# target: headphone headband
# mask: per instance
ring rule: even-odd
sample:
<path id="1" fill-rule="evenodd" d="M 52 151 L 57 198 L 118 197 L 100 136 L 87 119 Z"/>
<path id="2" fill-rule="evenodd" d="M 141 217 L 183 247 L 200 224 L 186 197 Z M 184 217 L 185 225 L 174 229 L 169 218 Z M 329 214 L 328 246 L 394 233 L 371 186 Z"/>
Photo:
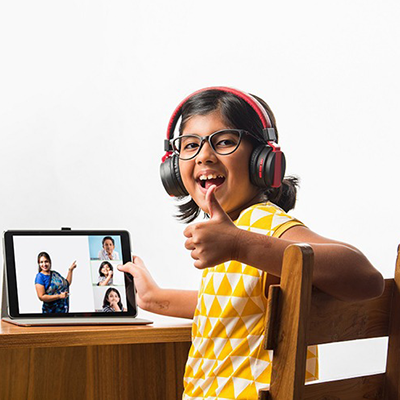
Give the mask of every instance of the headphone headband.
<path id="1" fill-rule="evenodd" d="M 211 90 L 217 90 L 222 92 L 231 93 L 245 101 L 257 114 L 262 124 L 264 136 L 266 142 L 277 142 L 277 137 L 269 116 L 265 109 L 258 100 L 248 93 L 239 90 L 234 88 L 219 86 L 214 87 L 209 87 L 198 90 L 189 95 L 181 101 L 174 111 L 169 121 L 167 131 L 167 137 L 166 142 L 172 139 L 178 121 L 182 113 L 182 108 L 187 101 L 194 96 L 200 93 Z M 166 153 L 162 159 L 163 162 L 171 156 L 172 152 L 167 148 L 165 148 Z"/>
<path id="2" fill-rule="evenodd" d="M 167 139 L 170 140 L 173 136 L 174 131 L 178 120 L 181 115 L 181 113 L 183 106 L 189 99 L 198 94 L 207 91 L 212 90 L 216 90 L 228 93 L 231 93 L 235 95 L 248 103 L 258 115 L 262 123 L 264 131 L 265 130 L 273 127 L 270 119 L 265 109 L 256 98 L 247 93 L 233 88 L 227 87 L 208 87 L 196 91 L 191 94 L 184 99 L 176 108 L 170 119 L 167 130 Z"/>

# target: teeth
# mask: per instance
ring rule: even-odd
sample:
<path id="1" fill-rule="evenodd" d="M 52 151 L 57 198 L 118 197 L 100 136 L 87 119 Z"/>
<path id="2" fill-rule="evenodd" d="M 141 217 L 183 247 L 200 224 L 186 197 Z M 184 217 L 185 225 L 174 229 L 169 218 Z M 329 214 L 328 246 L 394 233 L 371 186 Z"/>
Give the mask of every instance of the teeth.
<path id="1" fill-rule="evenodd" d="M 208 174 L 210 175 L 201 175 L 199 176 L 199 180 L 215 179 L 218 178 L 224 178 L 224 176 L 222 175 L 212 174 Z"/>

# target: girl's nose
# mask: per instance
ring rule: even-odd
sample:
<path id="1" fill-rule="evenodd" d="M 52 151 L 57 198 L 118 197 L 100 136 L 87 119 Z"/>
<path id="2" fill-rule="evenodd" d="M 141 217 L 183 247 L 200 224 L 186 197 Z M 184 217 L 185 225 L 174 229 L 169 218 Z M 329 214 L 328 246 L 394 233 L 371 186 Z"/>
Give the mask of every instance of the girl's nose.
<path id="1" fill-rule="evenodd" d="M 196 163 L 200 164 L 207 163 L 212 163 L 216 161 L 216 155 L 214 151 L 211 147 L 208 141 L 205 141 L 199 153 L 196 157 Z"/>

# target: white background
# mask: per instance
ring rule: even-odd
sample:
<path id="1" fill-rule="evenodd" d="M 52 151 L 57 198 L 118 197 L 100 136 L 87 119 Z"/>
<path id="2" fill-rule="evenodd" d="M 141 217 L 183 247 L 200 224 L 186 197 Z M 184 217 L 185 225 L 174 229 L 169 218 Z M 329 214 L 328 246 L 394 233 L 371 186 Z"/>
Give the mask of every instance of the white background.
<path id="1" fill-rule="evenodd" d="M 184 96 L 201 87 L 212 85 L 229 85 L 259 95 L 270 104 L 277 118 L 281 145 L 288 159 L 288 172 L 302 177 L 302 185 L 294 215 L 320 234 L 352 243 L 361 249 L 386 277 L 393 276 L 400 218 L 398 213 L 399 83 L 399 61 L 400 7 L 397 1 L 346 0 L 330 1 L 205 1 L 200 2 L 176 1 L 39 1 L 3 2 L 0 12 L 0 132 L 1 136 L 0 163 L 1 178 L 0 229 L 57 229 L 65 225 L 78 229 L 128 229 L 131 233 L 135 250 L 144 260 L 159 284 L 166 287 L 197 288 L 199 276 L 183 246 L 182 225 L 173 220 L 174 202 L 165 193 L 159 179 L 159 166 L 168 119 L 174 108 Z M 321 349 L 321 376 L 354 373 L 347 366 L 375 369 L 381 364 L 371 359 L 371 352 L 365 345 L 360 352 L 367 360 L 346 350 Z M 344 368 L 335 358 L 343 358 Z"/>

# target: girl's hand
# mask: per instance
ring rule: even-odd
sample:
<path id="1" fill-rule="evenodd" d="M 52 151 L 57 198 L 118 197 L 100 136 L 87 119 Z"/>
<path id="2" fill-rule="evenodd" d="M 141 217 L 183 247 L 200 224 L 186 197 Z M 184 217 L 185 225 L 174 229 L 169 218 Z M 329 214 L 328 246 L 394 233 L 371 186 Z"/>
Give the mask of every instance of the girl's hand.
<path id="1" fill-rule="evenodd" d="M 110 300 L 110 305 L 114 310 L 115 311 L 121 311 L 119 306 L 118 304 L 118 300 L 112 300 L 111 302 Z"/>
<path id="2" fill-rule="evenodd" d="M 59 299 L 64 299 L 68 297 L 68 292 L 64 292 L 59 294 Z"/>
<path id="3" fill-rule="evenodd" d="M 235 226 L 230 218 L 221 207 L 214 194 L 216 186 L 212 185 L 208 190 L 206 194 L 206 200 L 210 214 L 210 218 L 207 222 L 196 223 L 189 226 L 184 230 L 184 235 L 188 238 L 185 243 L 186 249 L 191 250 L 191 257 L 195 260 L 194 265 L 197 268 L 202 269 L 215 266 L 226 261 L 237 259 L 239 251 L 239 238 L 241 230 Z"/>
<path id="4" fill-rule="evenodd" d="M 123 265 L 118 265 L 118 270 L 122 272 L 129 273 L 134 277 L 134 282 L 137 293 L 136 299 L 139 307 L 145 310 L 149 310 L 150 306 L 155 300 L 157 296 L 157 293 L 160 289 L 156 283 L 153 279 L 146 267 L 143 261 L 137 256 L 133 256 L 133 261 L 127 263 Z"/>

